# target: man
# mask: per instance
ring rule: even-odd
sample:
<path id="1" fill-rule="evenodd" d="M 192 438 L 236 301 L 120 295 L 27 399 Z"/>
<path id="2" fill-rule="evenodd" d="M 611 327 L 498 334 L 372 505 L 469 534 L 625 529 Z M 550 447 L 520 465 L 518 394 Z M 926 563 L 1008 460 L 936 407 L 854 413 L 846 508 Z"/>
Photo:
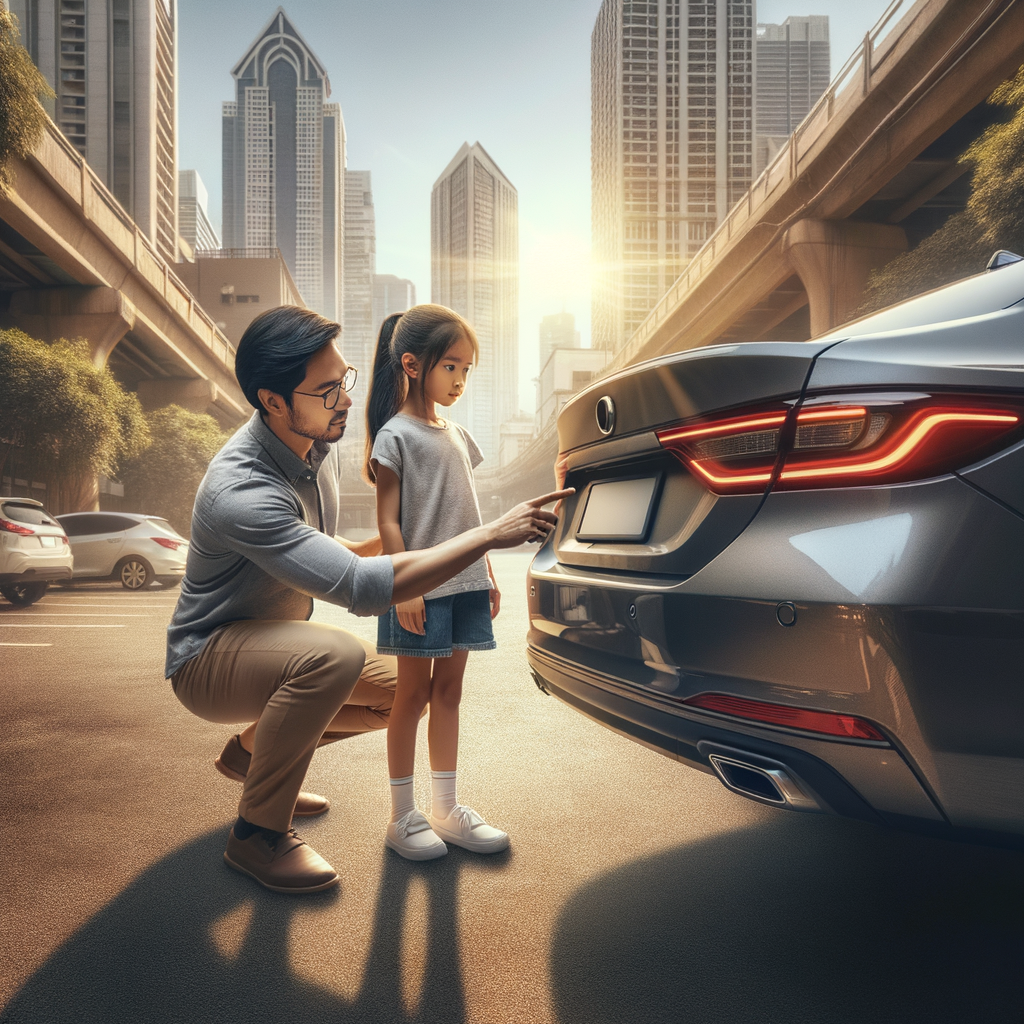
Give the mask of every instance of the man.
<path id="1" fill-rule="evenodd" d="M 166 674 L 184 707 L 213 723 L 252 722 L 218 757 L 218 768 L 243 782 L 238 818 L 229 833 L 225 863 L 277 892 L 304 893 L 330 888 L 340 880 L 333 868 L 298 837 L 291 826 L 293 813 L 319 813 L 327 809 L 327 799 L 299 791 L 314 752 L 319 744 L 387 724 L 395 667 L 343 629 L 309 621 L 314 597 L 346 607 L 357 615 L 381 615 L 392 604 L 425 594 L 464 569 L 488 550 L 546 537 L 557 520 L 540 506 L 572 492 L 563 490 L 520 505 L 498 520 L 429 549 L 381 557 L 379 539 L 348 547 L 333 537 L 337 524 L 337 480 L 319 479 L 325 458 L 344 432 L 356 371 L 347 365 L 337 345 L 340 326 L 306 309 L 282 306 L 257 316 L 238 343 L 235 370 L 241 389 L 256 412 L 213 459 L 196 495 L 186 573 L 168 632 Z"/>

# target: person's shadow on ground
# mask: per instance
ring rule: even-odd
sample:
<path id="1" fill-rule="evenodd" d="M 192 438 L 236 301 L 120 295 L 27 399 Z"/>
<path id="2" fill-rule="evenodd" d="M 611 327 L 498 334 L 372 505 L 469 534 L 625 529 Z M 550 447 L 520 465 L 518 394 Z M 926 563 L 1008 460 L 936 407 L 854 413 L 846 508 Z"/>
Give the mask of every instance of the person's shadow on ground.
<path id="1" fill-rule="evenodd" d="M 465 1005 L 457 927 L 458 880 L 462 858 L 458 852 L 430 865 L 411 864 L 387 852 L 378 893 L 370 951 L 359 994 L 352 1002 L 295 975 L 290 966 L 288 943 L 291 919 L 301 904 L 338 902 L 338 890 L 299 897 L 269 893 L 219 864 L 225 835 L 221 829 L 205 835 L 154 865 L 70 938 L 26 983 L 0 1014 L 0 1024 L 206 1024 L 260 1024 L 267 1021 L 294 1024 L 464 1024 Z M 425 882 L 428 904 L 427 950 L 422 990 L 417 1009 L 411 1015 L 402 1004 L 400 979 L 401 942 L 408 884 L 417 876 Z M 256 904 L 238 956 L 228 959 L 215 947 L 210 928 L 227 914 Z"/>

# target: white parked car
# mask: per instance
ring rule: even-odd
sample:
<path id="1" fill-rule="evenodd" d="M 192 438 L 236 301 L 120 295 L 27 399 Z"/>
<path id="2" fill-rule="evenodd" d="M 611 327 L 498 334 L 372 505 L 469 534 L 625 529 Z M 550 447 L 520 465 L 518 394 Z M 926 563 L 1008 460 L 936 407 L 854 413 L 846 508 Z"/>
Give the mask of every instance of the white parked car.
<path id="1" fill-rule="evenodd" d="M 26 606 L 38 601 L 46 591 L 50 580 L 72 578 L 73 555 L 63 528 L 37 500 L 18 497 L 0 497 L 0 594 L 15 605 Z"/>
<path id="2" fill-rule="evenodd" d="M 104 512 L 81 512 L 56 517 L 69 538 L 74 557 L 74 579 L 117 579 L 128 590 L 140 590 L 155 581 L 165 586 L 178 585 L 184 575 L 188 541 L 179 535 L 165 519 L 141 514 Z"/>

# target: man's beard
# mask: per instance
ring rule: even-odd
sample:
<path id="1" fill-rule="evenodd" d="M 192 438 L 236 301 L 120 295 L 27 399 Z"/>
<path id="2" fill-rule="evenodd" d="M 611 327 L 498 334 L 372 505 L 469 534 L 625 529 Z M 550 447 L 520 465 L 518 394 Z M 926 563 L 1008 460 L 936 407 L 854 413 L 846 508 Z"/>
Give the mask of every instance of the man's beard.
<path id="1" fill-rule="evenodd" d="M 293 433 L 316 442 L 330 444 L 338 442 L 344 434 L 346 426 L 347 413 L 342 415 L 340 419 L 333 419 L 326 430 L 319 429 L 312 427 L 301 419 L 292 407 L 288 420 L 288 427 Z"/>

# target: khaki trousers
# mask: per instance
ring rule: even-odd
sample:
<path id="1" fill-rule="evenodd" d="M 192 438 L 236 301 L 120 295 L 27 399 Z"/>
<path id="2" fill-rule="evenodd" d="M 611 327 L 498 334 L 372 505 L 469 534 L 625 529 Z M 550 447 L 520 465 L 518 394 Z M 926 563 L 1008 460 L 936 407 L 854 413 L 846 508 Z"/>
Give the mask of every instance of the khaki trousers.
<path id="1" fill-rule="evenodd" d="M 289 830 L 295 802 L 316 747 L 364 731 L 386 728 L 392 704 L 397 671 L 395 658 L 376 654 L 374 648 L 339 627 L 304 621 L 248 620 L 227 624 L 216 631 L 198 655 L 188 661 L 171 677 L 175 695 L 188 710 L 208 721 L 225 724 L 258 721 L 252 758 L 239 805 L 239 814 L 254 824 L 278 831 Z"/>

